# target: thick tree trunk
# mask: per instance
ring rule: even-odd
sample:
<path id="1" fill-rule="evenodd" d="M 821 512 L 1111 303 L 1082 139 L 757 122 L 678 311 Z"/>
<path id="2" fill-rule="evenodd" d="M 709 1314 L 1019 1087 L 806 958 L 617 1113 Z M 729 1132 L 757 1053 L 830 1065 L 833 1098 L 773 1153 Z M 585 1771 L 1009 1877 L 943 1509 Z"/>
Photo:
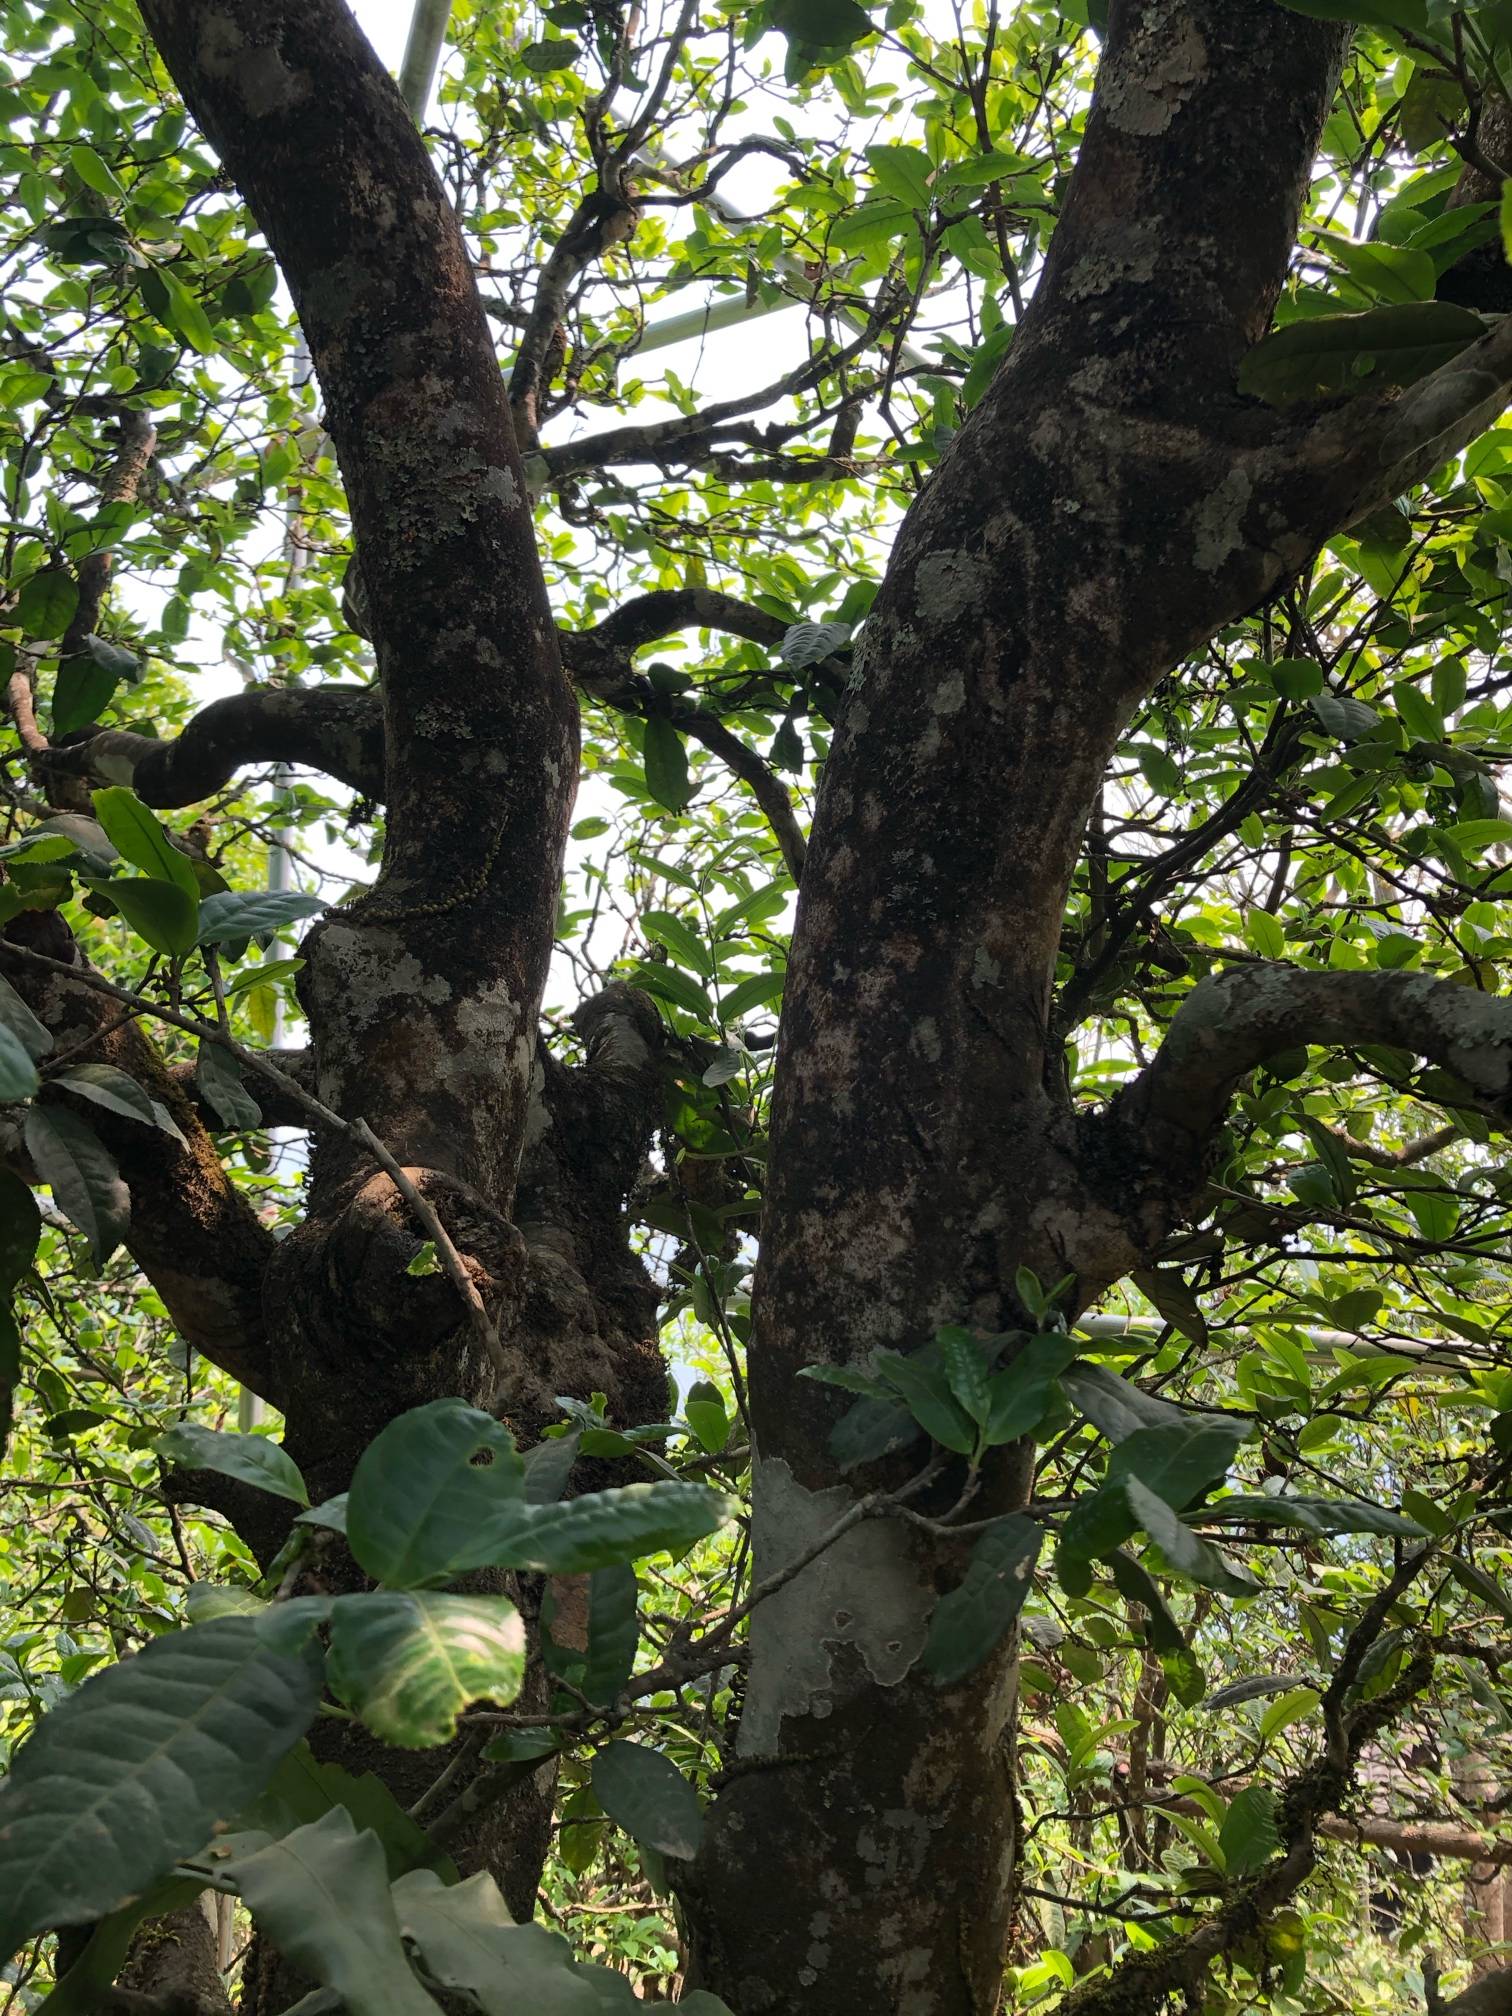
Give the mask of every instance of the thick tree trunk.
<path id="1" fill-rule="evenodd" d="M 1271 421 L 1234 394 L 1236 363 L 1268 325 L 1342 46 L 1339 32 L 1260 0 L 1151 0 L 1116 8 L 1086 138 L 1046 272 L 1001 373 L 905 524 L 871 618 L 820 792 L 784 1010 L 752 1363 L 758 1577 L 777 1570 L 853 1501 L 827 1450 L 835 1396 L 794 1376 L 805 1363 L 919 1346 L 945 1321 L 998 1331 L 1022 1319 L 1012 1284 L 1022 1264 L 1048 1283 L 1073 1273 L 1079 1307 L 1139 1261 L 1129 1173 L 1086 1153 L 1051 1032 L 1051 996 L 1065 901 L 1094 794 L 1130 709 L 1195 640 L 1263 595 L 1286 542 L 1253 543 L 1234 463 L 1261 445 Z M 687 1898 L 698 1976 L 744 2015 L 981 2016 L 997 2007 L 1013 1889 L 1012 1648 L 943 1692 L 917 1666 L 934 1598 L 959 1578 L 965 1554 L 885 1519 L 867 1523 L 757 1615 L 739 1769 L 723 1792 Z M 1026 1451 L 992 1472 L 972 1516 L 1017 1503 L 1029 1476 Z"/>

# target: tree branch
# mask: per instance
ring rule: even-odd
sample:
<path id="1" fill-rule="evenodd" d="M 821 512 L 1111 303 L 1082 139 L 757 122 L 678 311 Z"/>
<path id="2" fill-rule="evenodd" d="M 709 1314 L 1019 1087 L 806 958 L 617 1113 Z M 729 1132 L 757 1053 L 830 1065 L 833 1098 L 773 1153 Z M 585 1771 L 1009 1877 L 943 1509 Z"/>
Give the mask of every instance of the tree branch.
<path id="1" fill-rule="evenodd" d="M 1192 1169 L 1200 1159 L 1239 1079 L 1271 1055 L 1303 1043 L 1349 1046 L 1373 1044 L 1402 1049 L 1454 1072 L 1489 1111 L 1512 1121 L 1512 1001 L 1408 972 L 1313 972 L 1278 964 L 1254 963 L 1205 980 L 1193 989 L 1172 1021 L 1157 1057 L 1119 1096 L 1109 1112 L 1116 1124 L 1140 1130 L 1149 1156 L 1168 1165 L 1173 1156 Z"/>
<path id="2" fill-rule="evenodd" d="M 45 770 L 129 785 L 145 803 L 160 809 L 176 809 L 199 802 L 223 788 L 243 766 L 255 763 L 285 763 L 319 770 L 368 798 L 383 797 L 384 759 L 381 701 L 376 690 L 336 686 L 303 688 L 254 687 L 213 703 L 191 718 L 178 736 L 167 741 L 122 730 L 105 730 L 84 742 L 48 752 Z"/>
<path id="3" fill-rule="evenodd" d="M 116 1161 L 132 1197 L 130 1220 L 124 1244 L 157 1290 L 181 1334 L 199 1353 L 277 1405 L 280 1399 L 270 1372 L 263 1304 L 264 1275 L 277 1243 L 230 1180 L 188 1099 L 134 1019 L 122 1020 L 112 1004 L 136 1000 L 94 974 L 57 912 L 32 912 L 12 920 L 0 942 L 0 968 L 57 1042 L 83 1061 L 108 1063 L 125 1072 L 168 1109 L 184 1137 L 182 1146 L 164 1131 L 91 1105 L 84 1109 L 93 1129 Z"/>

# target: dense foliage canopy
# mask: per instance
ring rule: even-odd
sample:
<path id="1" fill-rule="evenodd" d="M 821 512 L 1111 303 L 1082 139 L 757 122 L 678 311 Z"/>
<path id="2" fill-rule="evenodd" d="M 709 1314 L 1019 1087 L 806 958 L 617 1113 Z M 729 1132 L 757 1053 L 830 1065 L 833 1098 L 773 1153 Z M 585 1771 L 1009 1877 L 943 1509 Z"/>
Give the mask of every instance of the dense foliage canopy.
<path id="1" fill-rule="evenodd" d="M 902 515 L 959 467 L 951 448 L 1013 354 L 1075 181 L 1109 9 L 976 0 L 454 2 L 424 141 L 470 254 L 509 393 L 551 610 L 582 711 L 581 768 L 540 1033 L 548 1091 L 635 1049 L 623 1106 L 585 1108 L 675 1382 L 662 1397 L 633 1314 L 521 1369 L 490 1283 L 508 1271 L 412 1139 L 314 1073 L 305 919 L 360 907 L 404 811 L 399 921 L 452 916 L 479 892 L 400 793 L 370 635 L 396 635 L 406 583 L 361 568 L 328 412 L 267 239 L 127 0 L 1 0 L 0 651 L 12 715 L 0 770 L 0 1429 L 0 1952 L 9 2009 L 172 2006 L 93 2001 L 115 1977 L 164 1997 L 142 1920 L 220 1894 L 216 1969 L 236 1993 L 250 1924 L 291 1962 L 319 2008 L 564 2010 L 677 1997 L 686 1958 L 676 1908 L 713 1793 L 765 1760 L 737 1754 L 753 1614 L 809 1631 L 794 1560 L 751 1573 L 747 1367 L 778 1030 L 815 791 L 842 720 L 868 697 L 859 646 Z M 1346 517 L 1126 708 L 1063 905 L 1049 1053 L 1078 1127 L 1117 1111 L 1202 983 L 1282 963 L 1321 982 L 1418 974 L 1487 1004 L 1453 1062 L 1414 1046 L 1429 995 L 1254 1048 L 1184 1214 L 1112 1281 L 1024 1262 L 1010 1324 L 961 1305 L 896 1348 L 850 1353 L 820 1320 L 806 1352 L 832 1428 L 831 1544 L 860 1524 L 965 1534 L 917 1622 L 921 1668 L 942 1700 L 1019 1632 L 1015 1878 L 1006 2006 L 1111 2016 L 1140 1979 L 1212 2016 L 1436 2009 L 1501 1957 L 1512 1719 L 1512 1199 L 1503 996 L 1512 946 L 1511 433 L 1496 380 L 1473 427 L 1455 410 L 1399 493 Z M 1410 400 L 1512 309 L 1500 189 L 1512 151 L 1512 8 L 1503 0 L 1298 0 L 1295 16 L 1354 23 L 1269 334 L 1237 365 L 1236 409 L 1272 417 Z M 347 1298 L 346 1451 L 322 1419 L 280 1442 L 299 1384 L 264 1362 L 232 1272 L 239 1242 L 297 1243 L 322 1156 L 388 1172 L 406 1244 L 384 1298 Z M 529 1785 L 554 1800 L 539 1915 L 571 1945 L 513 1926 L 467 1830 Z M 444 1338 L 498 1386 L 394 1385 L 377 1342 L 402 1290 L 405 1338 Z M 972 701 L 947 656 L 917 699 L 917 740 Z M 396 455 L 389 506 L 424 538 L 442 507 Z M 1118 284 L 1158 269 L 1170 245 L 1125 214 Z M 1168 619 L 1131 603 L 1111 622 L 1134 663 Z M 1033 1437 L 1033 1483 L 1012 1503 L 991 1480 Z M 1249 489 L 1199 531 L 1224 562 Z M 1164 25 L 1171 90 L 1184 91 L 1182 7 Z M 307 322 L 361 278 L 336 261 Z M 415 1044 L 404 1067 L 423 1102 L 435 1060 Z"/>

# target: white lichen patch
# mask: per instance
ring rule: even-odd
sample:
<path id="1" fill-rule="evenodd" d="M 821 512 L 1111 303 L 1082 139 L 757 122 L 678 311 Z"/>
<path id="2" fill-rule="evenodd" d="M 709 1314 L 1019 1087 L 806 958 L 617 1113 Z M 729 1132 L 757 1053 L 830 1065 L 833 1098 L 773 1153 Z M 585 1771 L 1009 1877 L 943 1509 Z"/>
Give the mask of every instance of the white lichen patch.
<path id="1" fill-rule="evenodd" d="M 994 581 L 992 571 L 977 554 L 948 551 L 927 554 L 918 562 L 912 585 L 917 612 L 928 626 L 948 625 L 976 615 L 990 605 Z"/>
<path id="2" fill-rule="evenodd" d="M 1193 558 L 1198 568 L 1205 572 L 1215 572 L 1246 544 L 1242 525 L 1253 491 L 1252 478 L 1247 468 L 1236 464 L 1193 512 Z"/>
<path id="3" fill-rule="evenodd" d="M 1101 109 L 1111 125 L 1120 131 L 1139 138 L 1155 138 L 1166 133 L 1207 72 L 1209 51 L 1187 9 L 1157 4 L 1148 8 L 1120 63 L 1105 71 L 1100 81 Z"/>
<path id="4" fill-rule="evenodd" d="M 751 1683 L 740 1725 L 739 1746 L 742 1754 L 770 1754 L 779 1748 L 784 1721 L 795 1716 L 827 1717 L 836 1704 L 835 1656 L 841 1646 L 852 1648 L 873 1681 L 886 1688 L 902 1681 L 921 1654 L 934 1594 L 916 1561 L 913 1535 L 899 1522 L 873 1519 L 856 1526 L 753 1612 Z M 838 1521 L 854 1501 L 846 1486 L 809 1493 L 779 1458 L 760 1462 L 756 1476 L 753 1532 L 757 1577 L 767 1577 L 798 1557 Z"/>

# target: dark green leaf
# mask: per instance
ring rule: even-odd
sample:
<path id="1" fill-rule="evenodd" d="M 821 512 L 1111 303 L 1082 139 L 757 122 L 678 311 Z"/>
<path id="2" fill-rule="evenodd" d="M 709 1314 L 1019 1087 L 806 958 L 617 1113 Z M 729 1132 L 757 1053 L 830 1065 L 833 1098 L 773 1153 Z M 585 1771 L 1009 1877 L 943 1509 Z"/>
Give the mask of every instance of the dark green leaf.
<path id="1" fill-rule="evenodd" d="M 907 1356 L 893 1352 L 880 1352 L 874 1361 L 878 1376 L 898 1394 L 925 1432 L 940 1445 L 961 1454 L 970 1454 L 977 1442 L 973 1426 L 954 1398 L 943 1365 L 919 1352 Z"/>
<path id="2" fill-rule="evenodd" d="M 574 64 L 581 52 L 578 44 L 570 40 L 548 38 L 530 43 L 521 50 L 521 59 L 527 69 L 539 74 L 570 68 Z"/>
<path id="3" fill-rule="evenodd" d="M 170 1430 L 154 1443 L 155 1453 L 166 1463 L 214 1471 L 254 1485 L 260 1489 L 308 1508 L 309 1500 L 304 1481 L 296 1465 L 280 1445 L 267 1436 L 222 1432 L 184 1421 Z"/>
<path id="4" fill-rule="evenodd" d="M 643 748 L 646 785 L 652 799 L 675 813 L 681 813 L 690 802 L 692 791 L 687 754 L 682 738 L 672 724 L 660 716 L 654 716 L 646 721 Z"/>
<path id="5" fill-rule="evenodd" d="M 10 1956 L 23 1939 L 48 1925 L 84 1923 L 119 1907 L 178 1860 L 203 1848 L 218 1820 L 246 1805 L 312 1719 L 319 1697 L 319 1657 L 288 1661 L 259 1644 L 252 1619 L 226 1618 L 152 1640 L 141 1652 L 95 1676 L 46 1716 L 29 1742 L 16 1755 L 0 1793 L 0 1955 Z"/>
<path id="6" fill-rule="evenodd" d="M 595 1704 L 612 1705 L 632 1675 L 639 1640 L 638 1585 L 634 1568 L 622 1562 L 596 1571 L 589 1578 L 589 1604 L 586 1666 L 580 1683 L 582 1692 Z"/>
<path id="7" fill-rule="evenodd" d="M 41 1216 L 29 1186 L 11 1170 L 0 1168 L 0 1293 L 9 1294 L 32 1264 L 40 1237 Z"/>
<path id="8" fill-rule="evenodd" d="M 382 1844 L 371 1831 L 355 1832 L 350 1815 L 340 1807 L 243 1860 L 232 1861 L 225 1869 L 257 1923 L 284 1956 L 309 1977 L 336 1990 L 349 2016 L 436 2016 L 438 2004 L 420 1987 L 405 1957 Z"/>
<path id="9" fill-rule="evenodd" d="M 869 1397 L 861 1399 L 842 1416 L 831 1432 L 829 1440 L 830 1451 L 841 1471 L 845 1472 L 908 1447 L 921 1438 L 923 1432 L 910 1410 L 899 1401 Z"/>
<path id="10" fill-rule="evenodd" d="M 1222 1555 L 1187 1528 L 1164 1500 L 1132 1474 L 1120 1480 L 1131 1514 L 1161 1551 L 1172 1570 L 1201 1585 L 1233 1596 L 1246 1597 L 1256 1593 L 1257 1586 L 1251 1577 L 1232 1568 Z"/>
<path id="11" fill-rule="evenodd" d="M 1110 1457 L 1106 1474 L 1109 1484 L 1125 1476 L 1134 1476 L 1178 1512 L 1228 1471 L 1238 1447 L 1250 1433 L 1250 1424 L 1239 1417 L 1192 1413 L 1179 1422 L 1139 1430 L 1118 1444 Z"/>
<path id="12" fill-rule="evenodd" d="M 431 1872 L 415 1872 L 393 1885 L 393 1899 L 404 1935 L 417 1948 L 428 1976 L 445 1988 L 467 1996 L 487 2016 L 599 2016 L 604 2004 L 574 1964 L 567 1943 L 537 1924 L 515 1925 L 491 1876 L 478 1874 L 455 1886 L 444 1886 Z"/>
<path id="13" fill-rule="evenodd" d="M 1420 300 L 1373 308 L 1360 314 L 1306 317 L 1273 332 L 1245 356 L 1239 368 L 1239 389 L 1276 406 L 1358 392 L 1375 392 L 1409 385 L 1452 358 L 1486 332 L 1486 324 L 1472 311 L 1447 302 Z"/>
<path id="14" fill-rule="evenodd" d="M 61 638 L 76 610 L 79 597 L 78 586 L 71 572 L 65 567 L 48 567 L 33 575 L 22 585 L 16 604 L 5 620 L 20 627 L 28 637 L 43 641 Z"/>
<path id="15" fill-rule="evenodd" d="M 0 1024 L 16 1036 L 32 1059 L 41 1059 L 53 1049 L 53 1038 L 9 982 L 0 977 Z"/>
<path id="16" fill-rule="evenodd" d="M 1254 1524 L 1292 1527 L 1321 1537 L 1356 1532 L 1417 1539 L 1427 1537 L 1418 1523 L 1392 1510 L 1357 1499 L 1287 1495 L 1226 1496 L 1204 1509 L 1203 1516 Z"/>
<path id="17" fill-rule="evenodd" d="M 689 1859 L 696 1854 L 702 1834 L 702 1814 L 696 1792 L 666 1755 L 640 1744 L 614 1740 L 596 1754 L 592 1772 L 593 1789 L 604 1811 L 636 1839 L 675 1859 Z"/>
<path id="18" fill-rule="evenodd" d="M 935 1605 L 921 1661 L 940 1686 L 952 1685 L 980 1666 L 1004 1637 L 1021 1610 L 1032 1586 L 1033 1571 L 1045 1538 L 1043 1527 L 1020 1513 L 994 1521 L 977 1540 L 963 1582 Z"/>
<path id="19" fill-rule="evenodd" d="M 183 1145 L 184 1137 L 168 1110 L 124 1071 L 106 1064 L 86 1063 L 73 1066 L 51 1078 L 48 1082 L 105 1109 L 165 1132 Z"/>
<path id="20" fill-rule="evenodd" d="M 30 1098 L 39 1088 L 41 1081 L 34 1062 L 20 1039 L 6 1026 L 0 1023 L 0 1103 L 21 1101 Z"/>
<path id="21" fill-rule="evenodd" d="M 201 1095 L 225 1126 L 238 1129 L 255 1129 L 262 1125 L 261 1109 L 246 1088 L 236 1059 L 223 1045 L 210 1038 L 202 1038 L 198 1044 L 195 1081 Z"/>
<path id="22" fill-rule="evenodd" d="M 80 655 L 71 655 L 61 664 L 54 684 L 51 712 L 53 740 L 57 740 L 98 721 L 111 700 L 120 683 L 120 675 Z"/>
<path id="23" fill-rule="evenodd" d="M 1219 1833 L 1219 1845 L 1224 1857 L 1226 1874 L 1232 1879 L 1252 1872 L 1280 1852 L 1282 1844 L 1276 1822 L 1277 1795 L 1266 1786 L 1249 1786 L 1237 1793 L 1229 1806 Z"/>
<path id="24" fill-rule="evenodd" d="M 26 1110 L 25 1142 L 38 1176 L 51 1187 L 56 1205 L 86 1238 L 96 1267 L 101 1267 L 124 1239 L 130 1218 L 130 1196 L 115 1161 L 87 1123 L 61 1105 L 31 1106 Z"/>

